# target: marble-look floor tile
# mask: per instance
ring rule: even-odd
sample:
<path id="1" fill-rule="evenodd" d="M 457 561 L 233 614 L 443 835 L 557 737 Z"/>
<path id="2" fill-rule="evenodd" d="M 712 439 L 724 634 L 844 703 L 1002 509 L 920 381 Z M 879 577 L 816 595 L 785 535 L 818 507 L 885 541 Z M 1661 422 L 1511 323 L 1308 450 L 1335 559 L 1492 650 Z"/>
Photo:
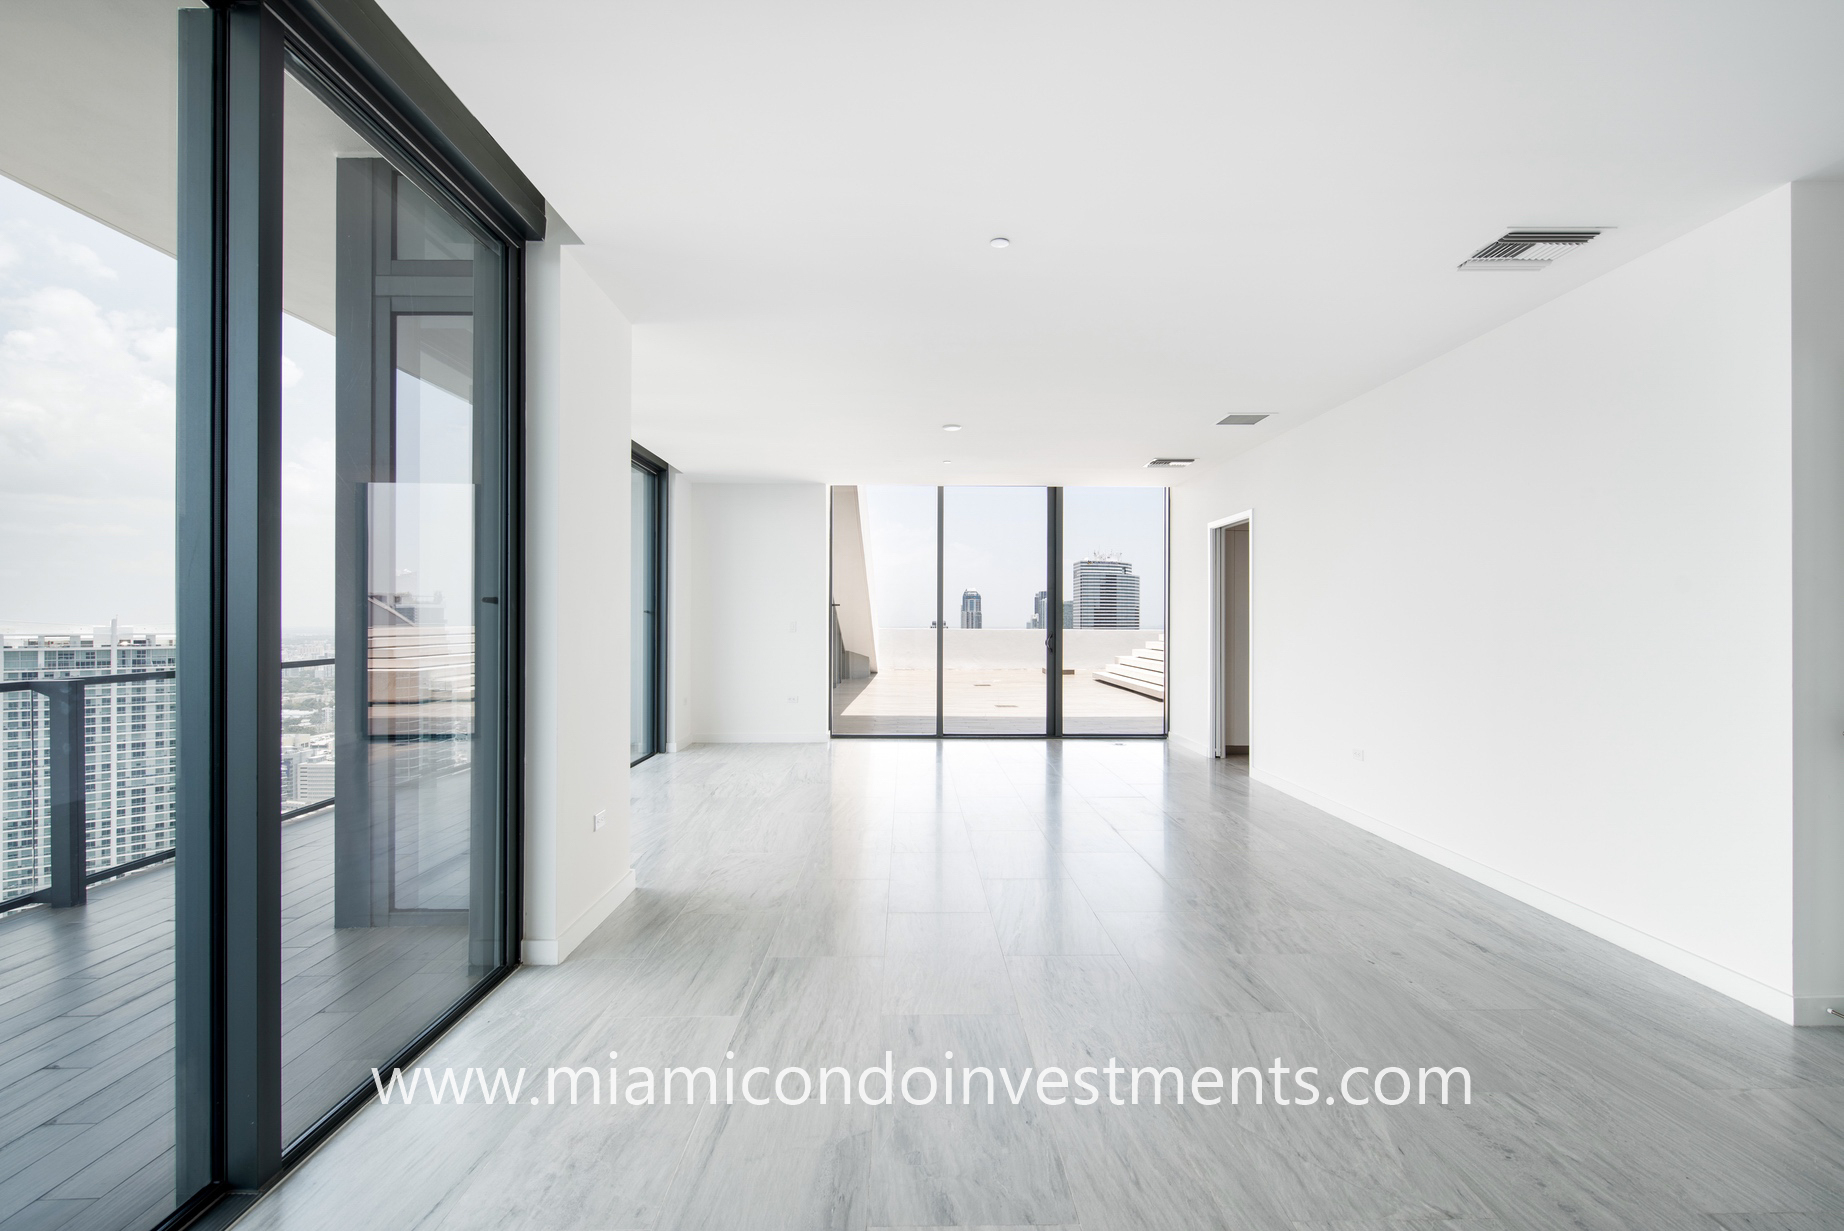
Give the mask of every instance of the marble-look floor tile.
<path id="1" fill-rule="evenodd" d="M 871 1125 L 871 1108 L 772 1105 L 761 1107 L 743 1105 L 701 1109 L 701 1121 L 679 1163 L 665 1211 L 657 1225 L 681 1231 L 787 1231 L 792 1228 L 858 1231 L 867 1226 Z"/>
<path id="2" fill-rule="evenodd" d="M 1155 913 L 1103 913 L 1098 918 L 1132 969 L 1141 987 L 1155 1007 L 1174 1012 L 1200 1011 L 1233 1013 L 1277 1011 L 1285 1006 L 1282 998 L 1264 983 L 1246 956 L 1234 952 L 1232 938 L 1203 917 L 1187 910 Z"/>
<path id="3" fill-rule="evenodd" d="M 701 1112 L 682 1098 L 677 1104 L 645 1106 L 538 1106 L 507 1109 L 507 1118 L 515 1122 L 508 1136 L 521 1144 L 517 1151 L 496 1150 L 460 1176 L 424 1226 L 427 1231 L 474 1231 L 515 1226 L 550 1231 L 602 1231 L 606 1228 L 651 1228 L 660 1217 L 674 1169 Z M 724 1018 L 642 1018 L 599 1020 L 559 1063 L 619 1068 L 624 1075 L 634 1068 L 707 1067 L 720 1072 L 735 1020 Z M 609 1049 L 620 1053 L 616 1062 L 606 1059 Z"/>
<path id="4" fill-rule="evenodd" d="M 931 952 L 890 955 L 886 961 L 882 1009 L 885 1014 L 1015 1014 L 1017 1008 L 1005 963 L 1000 955 Z"/>
<path id="5" fill-rule="evenodd" d="M 1119 950 L 1071 878 L 1046 879 L 988 879 L 985 883 L 989 908 L 1005 956 L 1113 955 Z"/>
<path id="6" fill-rule="evenodd" d="M 870 1192 L 872 1222 L 894 1226 L 1035 1225 L 1073 1222 L 1075 1215 L 1061 1161 L 1045 1119 L 1055 1110 L 1027 1102 L 1013 1107 L 1002 1092 L 991 1104 L 982 1100 L 977 1077 L 971 1102 L 962 1101 L 965 1085 L 951 1092 L 957 1103 L 913 1106 L 900 1102 L 874 1121 Z M 885 1019 L 885 1045 L 894 1054 L 899 1071 L 910 1066 L 1004 1068 L 1019 1076 L 1032 1066 L 1029 1045 L 1016 1018 L 985 1016 L 892 1016 Z"/>
<path id="7" fill-rule="evenodd" d="M 1098 913 L 1121 912 L 1147 912 L 1171 909 L 1183 900 L 1181 894 L 1136 854 L 1104 854 L 1075 853 L 1062 856 L 1064 867 L 1081 889 L 1088 902 Z"/>
<path id="8" fill-rule="evenodd" d="M 889 909 L 894 913 L 985 912 L 985 899 L 978 866 L 969 852 L 949 852 L 931 853 L 903 852 L 893 853 L 891 864 Z"/>
<path id="9" fill-rule="evenodd" d="M 444 1231 L 512 1225 L 575 1231 L 677 1231 L 681 1228 L 1045 1227 L 1347 1231 L 1646 1231 L 1806 1231 L 1844 1225 L 1844 1031 L 1795 1031 L 1258 783 L 1243 768 L 1143 742 L 840 741 L 826 746 L 704 746 L 650 760 L 633 773 L 632 851 L 640 887 L 562 966 L 518 970 L 428 1053 L 426 1063 L 546 1068 L 619 1050 L 622 1062 L 784 1067 L 996 1064 L 1010 1074 L 1050 1067 L 1288 1068 L 1292 1102 L 1254 1101 L 1247 1072 L 1236 1103 L 1176 1103 L 1170 1080 L 1131 1103 L 1131 1071 L 1118 1080 L 1121 1105 L 1012 1104 L 1001 1086 L 991 1106 L 825 1104 L 366 1108 L 252 1210 L 245 1224 L 266 1231 Z M 1303 1103 L 1301 1066 L 1331 1096 L 1345 1067 L 1466 1067 L 1472 1102 Z"/>
<path id="10" fill-rule="evenodd" d="M 774 957 L 766 960 L 744 1008 L 733 1046 L 739 1066 L 761 1064 L 773 1067 L 837 1065 L 861 1066 L 874 1060 L 882 1003 L 885 959 L 850 957 Z"/>

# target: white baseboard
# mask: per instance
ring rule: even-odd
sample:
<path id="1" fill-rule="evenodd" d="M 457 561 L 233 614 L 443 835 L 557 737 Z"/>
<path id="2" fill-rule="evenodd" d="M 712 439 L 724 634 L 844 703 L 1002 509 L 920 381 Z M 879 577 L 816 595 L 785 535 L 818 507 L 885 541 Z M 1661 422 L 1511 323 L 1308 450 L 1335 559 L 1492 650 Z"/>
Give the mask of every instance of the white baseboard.
<path id="1" fill-rule="evenodd" d="M 708 744 L 804 743 L 823 743 L 831 739 L 828 731 L 797 733 L 776 732 L 766 733 L 722 733 L 701 735 L 693 742 Z"/>
<path id="2" fill-rule="evenodd" d="M 1204 745 L 1190 738 L 1174 732 L 1168 732 L 1167 741 L 1192 754 L 1207 757 L 1211 755 L 1210 750 Z"/>
<path id="3" fill-rule="evenodd" d="M 599 926 L 636 887 L 636 875 L 631 868 L 623 878 L 565 928 L 562 935 L 555 939 L 524 939 L 521 945 L 521 958 L 526 965 L 558 965 Z"/>
<path id="4" fill-rule="evenodd" d="M 1829 997 L 1798 998 L 1748 976 L 1411 833 L 1265 770 L 1252 768 L 1250 777 L 1345 821 L 1436 862 L 1769 1015 L 1789 1024 L 1822 1024 L 1822 1020 Z"/>

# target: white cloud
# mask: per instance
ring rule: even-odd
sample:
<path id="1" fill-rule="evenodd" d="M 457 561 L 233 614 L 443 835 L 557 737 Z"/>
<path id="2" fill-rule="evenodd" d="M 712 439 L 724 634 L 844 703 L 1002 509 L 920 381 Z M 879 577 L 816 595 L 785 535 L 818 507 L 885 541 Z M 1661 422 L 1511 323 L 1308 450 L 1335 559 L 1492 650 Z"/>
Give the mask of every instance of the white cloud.
<path id="1" fill-rule="evenodd" d="M 83 244 L 66 241 L 50 235 L 48 246 L 51 252 L 73 271 L 87 277 L 108 281 L 117 280 L 119 276 L 116 270 L 104 262 L 94 250 Z"/>

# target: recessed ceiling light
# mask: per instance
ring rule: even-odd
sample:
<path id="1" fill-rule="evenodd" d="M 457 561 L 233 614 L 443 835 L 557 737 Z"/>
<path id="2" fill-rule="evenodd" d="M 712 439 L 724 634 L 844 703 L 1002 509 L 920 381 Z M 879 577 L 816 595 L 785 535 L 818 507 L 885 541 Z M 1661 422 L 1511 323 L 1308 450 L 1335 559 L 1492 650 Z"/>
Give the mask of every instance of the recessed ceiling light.
<path id="1" fill-rule="evenodd" d="M 1231 414 L 1218 421 L 1218 425 L 1241 426 L 1254 425 L 1271 416 L 1267 414 Z"/>
<path id="2" fill-rule="evenodd" d="M 1155 458 L 1147 464 L 1147 468 L 1180 468 L 1188 466 L 1195 462 L 1196 458 Z"/>
<path id="3" fill-rule="evenodd" d="M 954 463 L 949 459 L 944 459 L 942 462 L 943 465 L 950 465 Z"/>
<path id="4" fill-rule="evenodd" d="M 989 242 L 991 247 L 996 248 L 1004 248 L 1008 247 L 1011 241 L 1005 237 L 994 237 Z"/>
<path id="5" fill-rule="evenodd" d="M 962 430 L 960 424 L 955 423 L 943 424 L 941 429 L 948 432 L 955 432 Z"/>

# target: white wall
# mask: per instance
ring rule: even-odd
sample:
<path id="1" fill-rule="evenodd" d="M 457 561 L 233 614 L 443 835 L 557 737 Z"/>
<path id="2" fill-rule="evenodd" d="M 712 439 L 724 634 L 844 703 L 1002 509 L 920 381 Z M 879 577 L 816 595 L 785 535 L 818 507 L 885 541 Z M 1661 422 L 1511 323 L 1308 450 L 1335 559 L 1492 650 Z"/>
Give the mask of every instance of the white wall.
<path id="1" fill-rule="evenodd" d="M 828 739 L 828 551 L 826 487 L 817 483 L 692 483 L 678 488 L 675 609 L 671 618 L 680 673 L 677 742 L 804 742 Z"/>
<path id="2" fill-rule="evenodd" d="M 1207 473 L 1194 473 L 1173 495 L 1173 736 L 1199 750 L 1209 743 L 1207 522 L 1253 508 L 1251 764 L 1259 777 L 1786 1019 L 1793 1017 L 1790 189 L 1782 189 Z M 1823 460 L 1837 482 L 1837 450 Z"/>
<path id="3" fill-rule="evenodd" d="M 1795 802 L 1795 979 L 1802 1024 L 1838 1024 L 1824 1013 L 1827 1006 L 1844 1010 L 1844 182 L 1806 182 L 1793 185 L 1793 302 L 1794 626 Z"/>
<path id="4" fill-rule="evenodd" d="M 581 266 L 568 228 L 552 217 L 546 242 L 527 246 L 526 745 L 524 960 L 539 965 L 562 961 L 633 888 L 628 839 L 629 537 L 630 326 Z M 605 827 L 595 831 L 592 817 L 605 810 Z"/>

